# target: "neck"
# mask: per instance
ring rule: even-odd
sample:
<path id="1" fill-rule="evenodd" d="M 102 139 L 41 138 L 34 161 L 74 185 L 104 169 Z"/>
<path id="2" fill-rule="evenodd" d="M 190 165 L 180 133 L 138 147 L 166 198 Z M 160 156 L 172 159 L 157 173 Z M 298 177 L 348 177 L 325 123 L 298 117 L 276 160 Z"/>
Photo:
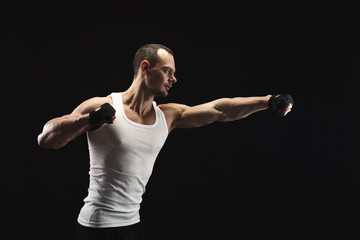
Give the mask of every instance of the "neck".
<path id="1" fill-rule="evenodd" d="M 128 106 L 132 110 L 136 112 L 139 116 L 143 116 L 150 112 L 152 109 L 152 103 L 154 99 L 154 95 L 151 95 L 147 90 L 143 83 L 144 82 L 139 79 L 134 79 L 133 83 L 131 85 L 122 95 L 123 99 L 123 103 Z"/>

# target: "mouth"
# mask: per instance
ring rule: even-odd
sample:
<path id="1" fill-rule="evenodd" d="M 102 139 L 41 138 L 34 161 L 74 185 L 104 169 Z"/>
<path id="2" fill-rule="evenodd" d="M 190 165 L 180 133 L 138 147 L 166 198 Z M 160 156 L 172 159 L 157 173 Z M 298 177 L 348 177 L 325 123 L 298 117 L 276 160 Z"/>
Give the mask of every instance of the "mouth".
<path id="1" fill-rule="evenodd" d="M 165 87 L 167 90 L 168 92 L 170 90 L 172 86 L 170 85 L 166 85 Z"/>

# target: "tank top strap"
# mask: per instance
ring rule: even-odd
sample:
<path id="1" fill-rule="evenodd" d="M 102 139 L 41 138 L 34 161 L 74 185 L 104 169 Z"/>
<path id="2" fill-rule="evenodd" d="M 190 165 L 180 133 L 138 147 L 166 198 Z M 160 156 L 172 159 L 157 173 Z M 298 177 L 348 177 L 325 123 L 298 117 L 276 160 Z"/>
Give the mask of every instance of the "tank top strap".
<path id="1" fill-rule="evenodd" d="M 113 102 L 115 110 L 116 109 L 120 109 L 118 110 L 123 111 L 123 104 L 121 92 L 113 92 L 115 93 L 111 93 L 111 95 Z"/>
<path id="2" fill-rule="evenodd" d="M 165 115 L 162 110 L 158 107 L 155 101 L 153 101 L 153 106 L 156 112 L 156 114 L 159 120 L 162 124 L 162 125 L 165 129 L 165 130 L 168 134 L 168 128 Z"/>

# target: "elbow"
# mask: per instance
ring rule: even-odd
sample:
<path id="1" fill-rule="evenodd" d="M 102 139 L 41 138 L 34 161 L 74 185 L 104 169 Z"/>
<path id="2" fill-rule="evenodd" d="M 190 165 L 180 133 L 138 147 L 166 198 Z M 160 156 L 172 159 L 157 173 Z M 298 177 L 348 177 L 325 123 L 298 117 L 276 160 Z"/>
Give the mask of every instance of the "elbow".
<path id="1" fill-rule="evenodd" d="M 47 122 L 44 127 L 42 132 L 38 135 L 37 140 L 38 145 L 43 148 L 48 149 L 58 149 L 66 145 L 66 143 L 62 143 L 61 139 L 59 139 L 59 135 L 55 130 L 54 132 L 53 125 L 48 123 Z"/>
<path id="2" fill-rule="evenodd" d="M 45 149 L 55 149 L 55 150 L 60 148 L 63 147 L 59 145 L 54 142 L 51 138 L 47 136 L 43 133 L 42 132 L 39 136 L 38 134 L 37 141 L 39 146 Z"/>
<path id="3" fill-rule="evenodd" d="M 214 103 L 213 109 L 214 108 L 216 112 L 216 120 L 214 121 L 223 122 L 231 122 L 239 119 L 239 113 L 233 110 L 233 100 L 230 98 L 223 98 L 216 100 L 212 103 Z"/>
<path id="4" fill-rule="evenodd" d="M 50 146 L 49 141 L 46 140 L 46 138 L 42 132 L 39 136 L 38 134 L 37 141 L 39 146 L 46 149 L 52 149 L 51 144 Z"/>

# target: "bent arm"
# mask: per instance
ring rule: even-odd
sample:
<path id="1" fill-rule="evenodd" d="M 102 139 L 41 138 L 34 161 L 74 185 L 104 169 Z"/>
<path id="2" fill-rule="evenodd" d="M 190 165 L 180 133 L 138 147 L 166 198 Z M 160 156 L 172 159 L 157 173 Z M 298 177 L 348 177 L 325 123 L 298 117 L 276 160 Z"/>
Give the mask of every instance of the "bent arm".
<path id="1" fill-rule="evenodd" d="M 49 149 L 58 149 L 64 146 L 68 143 L 89 129 L 90 126 L 89 121 L 89 114 L 71 114 L 56 118 L 55 118 L 47 122 L 43 128 L 42 133 L 38 137 L 38 142 L 39 146 Z"/>
<path id="2" fill-rule="evenodd" d="M 207 103 L 191 107 L 179 104 L 171 104 L 159 105 L 166 115 L 168 124 L 170 131 L 175 128 L 187 128 L 198 127 L 215 122 L 215 121 L 226 122 L 238 120 L 246 117 L 253 113 L 267 109 L 269 100 L 271 95 L 260 97 L 247 97 L 225 98 L 218 99 Z"/>
<path id="3" fill-rule="evenodd" d="M 85 132 L 93 129 L 93 126 L 90 125 L 89 118 L 89 113 L 97 108 L 103 104 L 107 102 L 112 103 L 111 98 L 107 97 L 103 98 L 97 97 L 88 100 L 79 105 L 72 113 L 64 116 L 52 119 L 45 124 L 43 128 L 42 132 L 38 137 L 38 142 L 39 146 L 49 149 L 58 149 L 64 146 L 71 141 L 80 135 Z"/>

